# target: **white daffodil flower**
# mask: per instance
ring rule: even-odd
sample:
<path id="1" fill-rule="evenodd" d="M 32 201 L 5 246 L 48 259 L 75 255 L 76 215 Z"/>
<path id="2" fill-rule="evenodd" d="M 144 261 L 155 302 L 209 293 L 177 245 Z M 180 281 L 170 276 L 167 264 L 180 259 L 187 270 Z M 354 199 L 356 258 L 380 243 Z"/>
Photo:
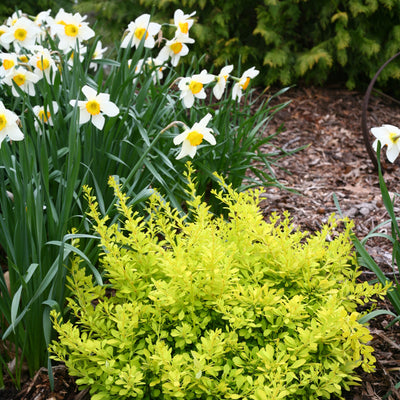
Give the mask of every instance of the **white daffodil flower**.
<path id="1" fill-rule="evenodd" d="M 35 127 L 38 131 L 40 127 L 39 122 L 39 120 L 42 125 L 47 124 L 53 126 L 53 121 L 52 116 L 58 112 L 58 103 L 54 101 L 52 103 L 52 110 L 53 114 L 51 113 L 50 108 L 51 107 L 47 106 L 46 110 L 44 106 L 38 106 L 38 105 L 33 107 L 33 111 L 36 116 L 38 120 L 36 121 L 35 122 Z"/>
<path id="2" fill-rule="evenodd" d="M 82 16 L 78 13 L 72 14 L 63 12 L 62 14 L 58 16 L 55 20 L 56 23 L 52 25 L 52 30 L 56 35 L 59 39 L 58 47 L 63 51 L 67 51 L 71 49 L 75 49 L 77 45 L 76 43 L 78 39 L 78 46 L 83 41 L 87 40 L 95 36 L 94 30 L 90 28 L 88 23 L 84 21 L 86 18 L 86 16 Z"/>
<path id="3" fill-rule="evenodd" d="M 392 125 L 384 124 L 383 126 L 371 128 L 371 132 L 376 138 L 373 144 L 374 151 L 377 151 L 378 141 L 380 141 L 382 147 L 387 145 L 387 149 L 386 154 L 388 160 L 393 163 L 398 156 L 400 152 L 400 129 Z"/>
<path id="4" fill-rule="evenodd" d="M 54 18 L 50 15 L 52 10 L 51 9 L 47 9 L 49 10 L 39 12 L 36 16 L 34 20 L 34 23 L 39 27 L 48 27 L 55 23 L 55 22 Z"/>
<path id="5" fill-rule="evenodd" d="M 13 12 L 11 16 L 7 18 L 6 23 L 9 27 L 13 26 L 21 16 L 27 17 L 28 16 L 21 11 L 23 10 L 15 10 L 17 11 Z"/>
<path id="6" fill-rule="evenodd" d="M 87 100 L 83 101 L 75 100 L 71 100 L 70 104 L 75 107 L 77 105 L 79 108 L 79 124 L 83 124 L 91 120 L 94 126 L 100 130 L 103 128 L 105 121 L 104 114 L 110 117 L 116 116 L 119 112 L 119 108 L 113 103 L 109 99 L 109 94 L 103 93 L 97 94 L 96 90 L 95 90 L 87 85 L 85 85 L 82 89 L 83 94 L 85 95 Z"/>
<path id="7" fill-rule="evenodd" d="M 7 32 L 10 28 L 6 25 L 2 24 L 4 25 L 0 25 L 0 45 L 2 46 L 8 51 L 11 45 L 3 43 L 1 39 L 1 36 Z"/>
<path id="8" fill-rule="evenodd" d="M 50 29 L 51 26 L 55 24 L 54 18 L 50 15 L 52 10 L 50 9 L 46 11 L 43 11 L 37 14 L 33 22 L 41 29 L 40 38 L 41 40 L 45 40 L 47 35 L 47 33 Z"/>
<path id="9" fill-rule="evenodd" d="M 208 84 L 214 80 L 214 75 L 210 74 L 206 70 L 202 70 L 200 74 L 196 74 L 191 77 L 180 79 L 178 86 L 181 91 L 180 98 L 183 104 L 187 108 L 193 107 L 194 99 L 195 97 L 201 99 L 206 98 L 206 94 L 204 90 L 204 84 Z"/>
<path id="10" fill-rule="evenodd" d="M 211 128 L 207 128 L 207 124 L 208 124 L 212 117 L 209 112 L 205 117 L 202 118 L 200 122 L 194 124 L 192 128 L 188 128 L 182 133 L 176 136 L 173 140 L 174 144 L 178 145 L 182 143 L 182 148 L 176 159 L 180 159 L 188 155 L 192 158 L 195 156 L 198 147 L 204 139 L 212 145 L 216 145 L 216 140 L 212 133 L 213 132 Z"/>
<path id="11" fill-rule="evenodd" d="M 79 43 L 79 49 L 75 49 L 72 51 L 71 52 L 67 61 L 68 66 L 72 67 L 74 64 L 74 57 L 76 57 L 76 52 L 78 52 L 79 56 L 79 62 L 81 62 L 82 63 L 84 59 L 84 56 L 87 52 L 87 47 Z"/>
<path id="12" fill-rule="evenodd" d="M 41 78 L 45 77 L 47 81 L 53 83 L 56 73 L 58 70 L 55 60 L 53 59 L 49 50 L 40 45 L 35 45 L 32 49 L 33 54 L 27 63 L 34 68 L 34 73 Z"/>
<path id="13" fill-rule="evenodd" d="M 164 69 L 163 64 L 160 60 L 156 58 L 149 57 L 146 59 L 139 59 L 135 67 L 135 73 L 142 74 L 145 68 L 151 71 L 151 75 L 153 79 L 154 84 L 155 84 L 163 78 L 163 71 Z M 131 58 L 128 62 L 129 68 L 131 65 L 131 60 L 132 62 Z M 137 81 L 134 77 L 133 82 Z"/>
<path id="14" fill-rule="evenodd" d="M 188 54 L 189 50 L 185 43 L 194 43 L 194 39 L 184 36 L 177 36 L 172 39 L 167 41 L 165 45 L 161 50 L 157 58 L 163 62 L 164 62 L 171 58 L 171 62 L 172 66 L 176 67 L 179 63 L 180 57 L 184 56 Z"/>
<path id="15" fill-rule="evenodd" d="M 65 12 L 63 8 L 60 8 L 56 15 L 53 19 L 49 21 L 50 23 L 50 32 L 52 37 L 56 36 L 57 25 L 60 25 L 65 26 L 66 24 L 65 20 L 72 18 L 72 14 L 70 13 Z"/>
<path id="16" fill-rule="evenodd" d="M 92 56 L 92 60 L 101 59 L 102 59 L 105 52 L 108 48 L 109 47 L 102 47 L 102 42 L 100 41 L 98 41 L 95 49 Z M 97 71 L 98 65 L 99 64 L 95 62 L 91 62 L 89 66 L 89 68 L 91 68 L 95 71 Z"/>
<path id="17" fill-rule="evenodd" d="M 146 61 L 148 68 L 152 71 L 151 74 L 152 75 L 154 84 L 155 84 L 160 81 L 163 77 L 163 71 L 165 68 L 162 61 L 161 60 L 157 58 L 153 58 L 149 57 Z"/>
<path id="18" fill-rule="evenodd" d="M 0 59 L 2 64 L 0 68 L 0 77 L 3 77 L 8 74 L 12 72 L 17 66 L 19 61 L 18 60 L 18 55 L 15 53 L 0 53 Z"/>
<path id="19" fill-rule="evenodd" d="M 194 20 L 189 18 L 196 14 L 196 12 L 192 12 L 191 14 L 184 14 L 183 10 L 177 9 L 174 14 L 174 25 L 176 26 L 178 35 L 179 34 L 188 35 L 189 31 L 192 26 L 194 22 Z"/>
<path id="20" fill-rule="evenodd" d="M 216 76 L 216 83 L 214 87 L 213 88 L 213 93 L 216 98 L 216 99 L 220 100 L 225 90 L 228 78 L 233 69 L 233 65 L 228 65 L 224 67 L 223 67 L 220 72 L 218 76 Z"/>
<path id="21" fill-rule="evenodd" d="M 4 102 L 0 101 L 0 147 L 3 140 L 8 136 L 12 140 L 19 141 L 24 139 L 24 135 L 18 126 L 17 122 L 19 117 L 13 112 L 5 108 L 3 103 Z"/>
<path id="22" fill-rule="evenodd" d="M 19 97 L 19 94 L 16 90 L 13 83 L 19 86 L 20 89 L 26 93 L 31 96 L 35 96 L 35 84 L 42 78 L 34 73 L 21 66 L 18 66 L 9 73 L 4 77 L 3 82 L 12 87 L 12 93 L 15 97 Z"/>
<path id="23" fill-rule="evenodd" d="M 244 72 L 242 76 L 239 79 L 239 80 L 234 86 L 232 90 L 232 98 L 233 100 L 238 99 L 236 100 L 240 101 L 242 95 L 242 91 L 247 89 L 248 86 L 250 82 L 251 78 L 253 78 L 259 74 L 259 71 L 254 68 L 256 67 L 252 67 Z"/>
<path id="24" fill-rule="evenodd" d="M 135 20 L 129 23 L 126 33 L 121 44 L 121 48 L 127 48 L 130 42 L 132 47 L 138 47 L 144 36 L 144 47 L 149 48 L 153 48 L 155 45 L 155 41 L 154 36 L 158 34 L 161 28 L 161 24 L 150 22 L 150 14 L 144 14 L 140 16 Z"/>
<path id="25" fill-rule="evenodd" d="M 0 40 L 4 45 L 8 45 L 13 44 L 16 51 L 18 51 L 22 48 L 29 49 L 36 44 L 37 39 L 41 33 L 40 29 L 34 22 L 29 19 L 25 17 L 22 17 L 17 19 L 13 25 L 4 33 L 0 36 Z"/>

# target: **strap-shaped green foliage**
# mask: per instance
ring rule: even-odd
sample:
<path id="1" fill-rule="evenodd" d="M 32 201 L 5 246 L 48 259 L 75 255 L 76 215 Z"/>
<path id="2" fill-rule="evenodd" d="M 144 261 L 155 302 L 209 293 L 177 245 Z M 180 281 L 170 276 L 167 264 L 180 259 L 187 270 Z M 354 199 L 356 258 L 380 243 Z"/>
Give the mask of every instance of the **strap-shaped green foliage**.
<path id="1" fill-rule="evenodd" d="M 384 296 L 385 290 L 380 284 L 356 283 L 358 272 L 354 264 L 350 236 L 351 223 L 342 232 L 333 216 L 320 232 L 310 234 L 294 229 L 288 215 L 274 215 L 266 222 L 258 206 L 259 192 L 236 192 L 226 185 L 215 195 L 228 209 L 228 219 L 213 216 L 207 205 L 196 192 L 192 177 L 193 171 L 189 165 L 188 189 L 191 199 L 187 204 L 190 217 L 183 217 L 155 194 L 151 197 L 145 218 L 134 211 L 114 180 L 109 179 L 118 199 L 118 211 L 123 216 L 118 223 L 108 226 L 108 217 L 102 218 L 90 189 L 85 190 L 95 230 L 100 237 L 103 251 L 101 261 L 107 284 L 103 287 L 94 285 L 92 277 L 86 275 L 81 260 L 75 258 L 68 283 L 74 296 L 68 300 L 75 317 L 73 321 L 61 322 L 53 312 L 54 326 L 60 337 L 49 347 L 54 359 L 64 361 L 80 386 L 91 388 L 92 400 L 111 399 L 277 399 L 327 399 L 359 381 L 355 371 L 359 367 L 371 372 L 374 362 L 373 349 L 368 343 L 372 338 L 367 328 L 357 321 L 363 315 L 356 311 L 357 305 L 373 301 L 373 296 Z"/>
<path id="2" fill-rule="evenodd" d="M 342 0 L 332 1 L 310 0 L 206 0 L 199 1 L 193 0 L 132 0 L 120 2 L 112 2 L 100 0 L 94 4 L 90 1 L 80 0 L 78 6 L 79 11 L 95 11 L 98 19 L 109 23 L 110 29 L 115 29 L 118 34 L 127 23 L 146 9 L 153 7 L 155 20 L 164 21 L 171 16 L 170 8 L 183 8 L 185 12 L 196 11 L 197 22 L 193 28 L 197 43 L 196 50 L 200 56 L 204 54 L 218 67 L 230 63 L 236 63 L 239 57 L 246 64 L 264 68 L 259 77 L 266 84 L 281 84 L 286 85 L 303 81 L 308 83 L 319 84 L 328 81 L 345 81 L 349 88 L 360 87 L 371 79 L 379 67 L 400 49 L 400 26 L 398 19 L 400 12 L 400 0 Z M 378 85 L 389 85 L 392 80 L 400 77 L 400 62 L 392 62 L 379 77 Z"/>

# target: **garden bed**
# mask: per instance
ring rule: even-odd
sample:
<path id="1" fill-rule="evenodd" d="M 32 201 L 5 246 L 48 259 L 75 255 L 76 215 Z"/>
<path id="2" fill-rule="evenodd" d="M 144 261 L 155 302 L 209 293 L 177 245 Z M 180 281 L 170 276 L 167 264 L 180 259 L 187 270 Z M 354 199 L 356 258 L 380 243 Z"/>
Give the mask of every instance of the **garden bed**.
<path id="1" fill-rule="evenodd" d="M 290 211 L 294 224 L 303 229 L 316 232 L 331 214 L 338 211 L 333 203 L 332 192 L 336 193 L 343 212 L 355 221 L 355 232 L 360 239 L 367 235 L 370 230 L 387 218 L 381 199 L 377 175 L 366 151 L 361 132 L 361 111 L 363 94 L 335 87 L 325 88 L 292 88 L 279 98 L 279 102 L 291 100 L 291 104 L 274 117 L 270 125 L 271 131 L 283 123 L 286 127 L 277 139 L 283 148 L 288 149 L 310 144 L 309 148 L 282 160 L 280 165 L 285 169 L 275 171 L 281 182 L 298 191 L 298 194 L 271 188 L 266 189 L 261 206 L 266 216 L 274 212 Z M 371 321 L 371 332 L 374 338 L 372 343 L 377 361 L 375 374 L 360 373 L 363 380 L 362 385 L 345 394 L 346 399 L 358 400 L 363 399 L 381 399 L 400 379 L 400 327 L 398 323 L 389 329 L 385 329 L 390 320 L 383 315 Z M 20 393 L 0 392 L 0 399 L 67 399 L 81 400 L 89 397 L 86 392 L 79 392 L 72 379 L 60 365 L 56 369 L 55 378 L 56 382 L 55 391 L 51 392 L 45 371 L 40 370 L 33 380 L 26 382 Z M 392 100 L 382 97 L 375 97 L 370 101 L 369 116 L 370 127 L 388 123 L 400 125 L 398 113 L 399 105 Z M 383 240 L 376 240 L 368 244 L 368 249 L 380 265 L 390 272 L 391 249 Z M 389 189 L 393 192 L 400 192 L 398 177 L 399 162 L 392 165 L 385 164 L 387 169 L 385 176 Z M 373 279 L 373 275 L 365 270 L 359 279 Z M 390 304 L 383 302 L 378 307 L 390 309 Z M 400 399 L 399 393 L 392 393 L 392 399 Z"/>

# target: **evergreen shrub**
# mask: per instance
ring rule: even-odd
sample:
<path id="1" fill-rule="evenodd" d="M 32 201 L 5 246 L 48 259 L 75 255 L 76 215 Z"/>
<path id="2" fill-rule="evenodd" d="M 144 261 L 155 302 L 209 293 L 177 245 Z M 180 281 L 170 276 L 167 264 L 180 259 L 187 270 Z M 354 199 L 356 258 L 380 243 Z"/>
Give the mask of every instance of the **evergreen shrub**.
<path id="1" fill-rule="evenodd" d="M 65 11 L 71 11 L 75 3 L 75 0 L 18 0 L 20 1 L 12 0 L 2 0 L 0 3 L 0 25 L 13 14 L 16 10 L 22 10 L 26 13 L 30 15 L 37 15 L 39 12 L 50 9 L 55 13 L 61 8 L 65 8 Z"/>
<path id="2" fill-rule="evenodd" d="M 107 284 L 103 287 L 94 285 L 92 277 L 86 274 L 80 259 L 74 258 L 69 283 L 73 295 L 68 304 L 75 318 L 63 323 L 53 310 L 53 318 L 58 337 L 50 346 L 53 359 L 64 361 L 80 387 L 90 387 L 92 400 L 113 399 L 280 399 L 322 399 L 337 395 L 360 380 L 356 375 L 357 367 L 372 372 L 374 362 L 373 349 L 368 343 L 371 338 L 368 328 L 357 322 L 361 316 L 356 306 L 371 301 L 371 296 L 384 296 L 385 290 L 380 284 L 356 283 L 359 273 L 355 267 L 349 235 L 350 224 L 342 232 L 333 216 L 320 232 L 313 234 L 294 229 L 288 216 L 273 215 L 267 223 L 258 206 L 260 191 L 237 192 L 222 182 L 222 189 L 214 194 L 228 210 L 229 218 L 215 217 L 197 193 L 189 164 L 188 189 L 191 199 L 187 204 L 189 217 L 182 217 L 155 193 L 149 200 L 146 217 L 140 215 L 129 206 L 127 197 L 111 177 L 110 182 L 118 198 L 118 210 L 124 217 L 111 226 L 107 225 L 108 217 L 101 217 L 96 200 L 87 186 L 85 190 L 94 227 L 101 240 L 102 253 L 101 260 Z"/>
<path id="3" fill-rule="evenodd" d="M 156 0 L 122 0 L 112 1 L 100 0 L 94 4 L 87 0 L 80 0 L 77 7 L 82 12 L 94 12 L 99 21 L 104 21 L 110 30 L 118 35 L 117 27 L 125 26 L 134 17 L 141 14 L 144 9 L 152 7 L 155 20 L 165 21 L 170 17 L 170 8 L 184 8 L 184 12 L 196 11 L 197 22 L 193 30 L 197 39 L 197 51 L 199 55 L 206 54 L 208 61 L 214 63 L 217 67 L 230 63 L 236 63 L 239 56 L 249 66 L 255 65 L 263 70 L 259 77 L 266 84 L 287 85 L 304 81 L 309 84 L 321 84 L 327 81 L 338 81 L 345 82 L 349 88 L 362 87 L 371 79 L 380 66 L 400 49 L 400 0 L 340 0 L 334 1 L 308 0 L 254 0 L 250 3 L 246 0 Z M 400 77 L 400 62 L 393 61 L 379 77 L 378 85 L 384 88 Z"/>

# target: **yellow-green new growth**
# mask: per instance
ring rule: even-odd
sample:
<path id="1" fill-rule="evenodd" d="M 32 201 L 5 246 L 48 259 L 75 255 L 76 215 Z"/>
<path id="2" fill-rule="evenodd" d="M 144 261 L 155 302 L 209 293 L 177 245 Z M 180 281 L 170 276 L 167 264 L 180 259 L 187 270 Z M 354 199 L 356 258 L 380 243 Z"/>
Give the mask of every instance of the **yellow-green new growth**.
<path id="1" fill-rule="evenodd" d="M 207 205 L 196 192 L 192 168 L 189 164 L 187 193 L 191 198 L 186 205 L 189 217 L 182 216 L 156 193 L 150 199 L 145 217 L 137 214 L 129 204 L 129 200 L 114 180 L 109 180 L 118 199 L 117 208 L 122 218 L 111 226 L 107 217 L 101 217 L 95 199 L 88 188 L 84 189 L 96 232 L 100 237 L 100 245 L 104 251 L 100 259 L 107 287 L 98 287 L 82 271 L 79 259 L 73 262 L 69 284 L 73 297 L 68 300 L 77 322 L 60 323 L 53 312 L 54 326 L 60 337 L 49 347 L 54 359 L 64 361 L 80 386 L 90 388 L 92 399 L 207 399 L 328 399 L 360 380 L 354 371 L 360 366 L 367 371 L 373 370 L 374 361 L 369 330 L 357 321 L 363 315 L 356 311 L 357 305 L 385 292 L 381 285 L 369 286 L 356 283 L 357 271 L 349 237 L 349 226 L 340 232 L 337 222 L 332 217 L 319 233 L 312 235 L 295 230 L 288 216 L 279 217 L 275 215 L 266 222 L 258 206 L 258 192 L 237 192 L 222 182 L 222 191 L 213 193 L 228 209 L 228 220 L 214 216 Z"/>

